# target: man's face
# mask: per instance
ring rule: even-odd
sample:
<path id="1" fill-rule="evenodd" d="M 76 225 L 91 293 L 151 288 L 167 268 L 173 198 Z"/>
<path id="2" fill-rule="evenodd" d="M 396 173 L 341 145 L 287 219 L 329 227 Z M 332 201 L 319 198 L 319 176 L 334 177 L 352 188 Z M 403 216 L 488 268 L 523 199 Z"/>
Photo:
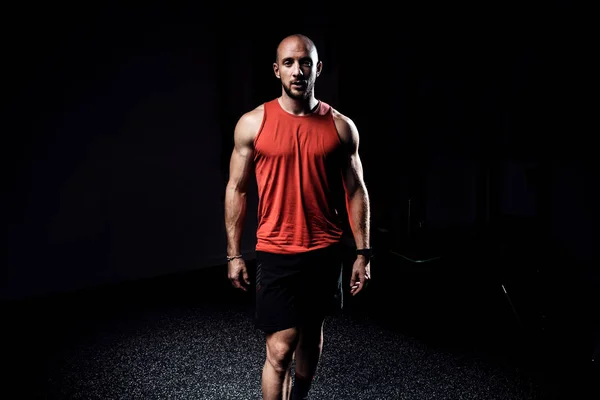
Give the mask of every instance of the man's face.
<path id="1" fill-rule="evenodd" d="M 317 58 L 317 52 L 306 45 L 303 41 L 298 39 L 289 41 L 282 44 L 278 50 L 278 61 L 273 64 L 275 75 L 280 79 L 283 89 L 290 98 L 298 100 L 307 99 L 314 91 L 314 86 L 316 79 L 321 72 L 322 64 Z"/>

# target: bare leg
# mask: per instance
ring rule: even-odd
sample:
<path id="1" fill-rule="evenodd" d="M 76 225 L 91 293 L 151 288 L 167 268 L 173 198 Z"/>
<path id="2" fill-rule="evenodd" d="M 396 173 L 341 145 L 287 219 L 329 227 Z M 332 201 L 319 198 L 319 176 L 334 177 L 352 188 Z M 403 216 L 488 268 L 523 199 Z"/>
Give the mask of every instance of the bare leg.
<path id="1" fill-rule="evenodd" d="M 294 353 L 294 350 L 297 344 L 299 335 L 296 327 L 268 334 L 266 342 L 266 351 L 267 355 L 263 369 L 262 376 L 262 391 L 264 400 L 289 400 L 291 393 L 291 382 L 290 368 Z"/>
<path id="2" fill-rule="evenodd" d="M 304 326 L 299 329 L 299 339 L 295 351 L 295 384 L 292 399 L 297 400 L 305 399 L 307 395 L 317 370 L 323 347 L 323 319 Z"/>

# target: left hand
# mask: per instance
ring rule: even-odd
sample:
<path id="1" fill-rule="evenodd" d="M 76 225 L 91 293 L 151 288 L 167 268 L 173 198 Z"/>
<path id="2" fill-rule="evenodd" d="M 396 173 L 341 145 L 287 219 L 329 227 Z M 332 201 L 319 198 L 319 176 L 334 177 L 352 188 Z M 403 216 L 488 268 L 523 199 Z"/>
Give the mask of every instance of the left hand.
<path id="1" fill-rule="evenodd" d="M 363 255 L 358 255 L 353 265 L 353 267 L 350 282 L 350 288 L 351 286 L 350 294 L 354 296 L 359 293 L 363 290 L 367 283 L 371 279 L 370 268 L 370 260 L 367 260 Z"/>

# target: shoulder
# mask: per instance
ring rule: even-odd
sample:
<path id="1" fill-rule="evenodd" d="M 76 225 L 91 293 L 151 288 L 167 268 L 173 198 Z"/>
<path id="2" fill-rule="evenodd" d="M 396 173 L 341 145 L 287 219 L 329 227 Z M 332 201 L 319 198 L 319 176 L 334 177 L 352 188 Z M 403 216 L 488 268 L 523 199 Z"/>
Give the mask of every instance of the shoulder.
<path id="1" fill-rule="evenodd" d="M 235 129 L 235 136 L 243 141 L 250 142 L 254 140 L 260 129 L 264 116 L 264 103 L 251 110 L 246 112 L 241 116 L 237 122 Z"/>
<path id="2" fill-rule="evenodd" d="M 264 114 L 264 103 L 255 108 L 243 114 L 239 119 L 237 125 L 243 128 L 250 128 L 254 127 L 258 128 L 262 122 Z"/>
<path id="3" fill-rule="evenodd" d="M 336 108 L 331 107 L 332 116 L 341 141 L 352 148 L 357 147 L 359 139 L 359 135 L 358 130 L 354 122 L 351 118 L 347 116 L 335 109 Z"/>

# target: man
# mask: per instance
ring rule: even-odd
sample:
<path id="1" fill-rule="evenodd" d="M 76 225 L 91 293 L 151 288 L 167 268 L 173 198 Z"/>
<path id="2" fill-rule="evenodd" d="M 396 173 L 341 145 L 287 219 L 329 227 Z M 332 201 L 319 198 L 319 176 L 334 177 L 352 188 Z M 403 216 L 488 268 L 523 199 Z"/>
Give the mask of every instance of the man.
<path id="1" fill-rule="evenodd" d="M 256 176 L 258 191 L 257 253 L 255 326 L 266 333 L 266 358 L 262 373 L 263 399 L 306 399 L 322 352 L 324 318 L 342 309 L 342 265 L 341 238 L 344 230 L 340 206 L 345 207 L 357 250 L 350 279 L 350 295 L 361 293 L 370 277 L 369 197 L 363 178 L 363 170 L 358 152 L 359 134 L 353 121 L 314 96 L 314 86 L 323 66 L 313 42 L 304 35 L 296 34 L 284 38 L 279 44 L 273 69 L 282 86 L 281 96 L 265 103 L 241 116 L 234 129 L 234 147 L 230 162 L 230 175 L 225 198 L 225 215 L 228 245 L 228 276 L 234 287 L 247 291 L 250 284 L 248 272 L 240 253 L 241 234 L 246 208 L 246 189 L 253 167 Z M 293 390 L 290 370 L 294 359 L 295 365 Z"/>

